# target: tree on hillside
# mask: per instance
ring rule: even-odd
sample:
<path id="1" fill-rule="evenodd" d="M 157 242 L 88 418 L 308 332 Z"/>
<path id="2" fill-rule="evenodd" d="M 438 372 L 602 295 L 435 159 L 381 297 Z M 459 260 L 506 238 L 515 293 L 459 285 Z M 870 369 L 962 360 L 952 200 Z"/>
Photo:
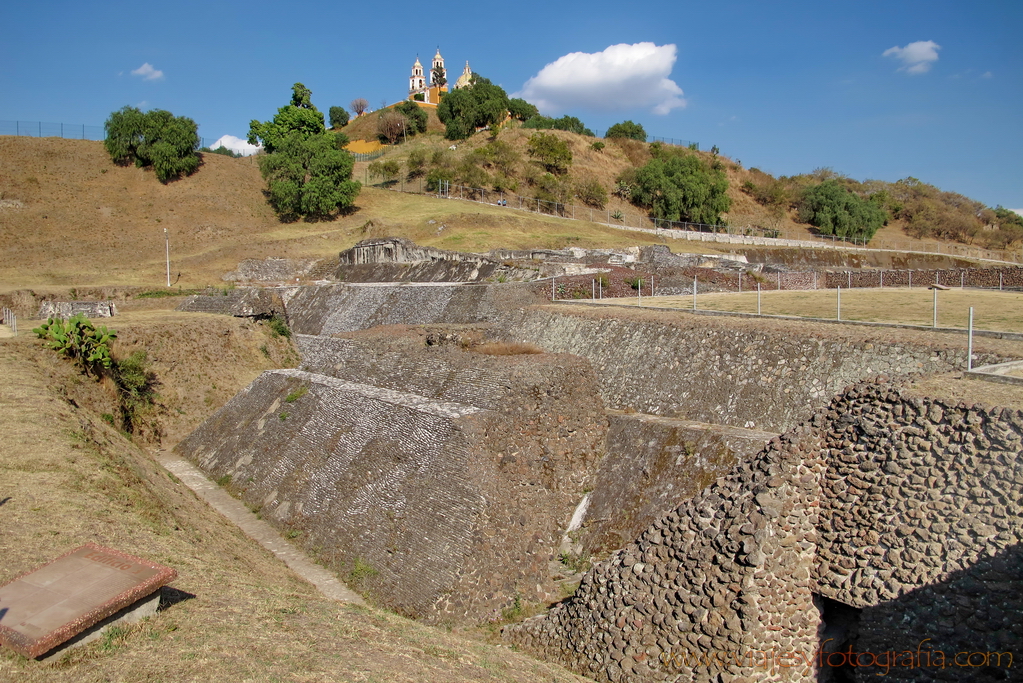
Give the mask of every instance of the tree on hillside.
<path id="1" fill-rule="evenodd" d="M 274 153 L 288 136 L 298 135 L 305 139 L 323 134 L 325 129 L 323 116 L 310 101 L 311 91 L 300 83 L 294 83 L 291 103 L 279 109 L 273 120 L 265 122 L 251 121 L 247 139 L 249 143 L 254 145 L 261 144 L 266 153 Z"/>
<path id="2" fill-rule="evenodd" d="M 426 133 L 428 124 L 428 114 L 423 108 L 417 105 L 414 101 L 408 100 L 397 105 L 393 109 L 404 116 L 408 122 L 409 126 L 408 135 L 411 136 L 417 133 Z"/>
<path id="3" fill-rule="evenodd" d="M 567 143 L 555 135 L 546 133 L 535 133 L 529 139 L 527 149 L 529 155 L 548 172 L 557 175 L 564 175 L 567 171 L 572 162 L 572 155 Z"/>
<path id="4" fill-rule="evenodd" d="M 331 128 L 335 129 L 343 127 L 347 125 L 350 119 L 348 111 L 344 108 L 340 106 L 331 106 L 329 110 L 329 118 Z"/>
<path id="5" fill-rule="evenodd" d="M 724 171 L 707 164 L 695 154 L 683 151 L 660 154 L 628 178 L 633 203 L 649 209 L 653 217 L 675 221 L 686 221 L 716 225 L 720 223 L 720 214 L 729 210 L 732 202 L 727 195 L 728 181 Z"/>
<path id="6" fill-rule="evenodd" d="M 165 110 L 154 110 L 143 112 L 137 108 L 128 106 L 112 113 L 105 123 L 105 146 L 113 161 L 119 165 L 135 165 L 141 168 L 152 167 L 160 182 L 165 183 L 196 171 L 201 161 L 197 153 L 200 143 L 196 123 L 188 117 L 177 117 Z"/>
<path id="7" fill-rule="evenodd" d="M 489 80 L 474 73 L 470 86 L 449 92 L 441 101 L 437 110 L 437 115 L 446 126 L 446 137 L 454 141 L 467 138 L 481 128 L 501 123 L 506 118 L 509 107 L 509 100 L 505 91 L 499 86 L 492 84 Z"/>
<path id="8" fill-rule="evenodd" d="M 605 134 L 605 138 L 624 138 L 637 140 L 643 142 L 647 141 L 647 135 L 641 124 L 634 123 L 630 119 L 626 121 L 612 125 Z"/>
<path id="9" fill-rule="evenodd" d="M 537 107 L 523 99 L 519 98 L 513 98 L 509 100 L 509 105 L 508 109 L 511 116 L 521 121 L 526 121 L 535 116 L 540 116 Z"/>
<path id="10" fill-rule="evenodd" d="M 816 226 L 822 234 L 869 240 L 886 221 L 888 215 L 878 204 L 863 198 L 842 186 L 838 180 L 830 179 L 804 191 L 799 207 L 800 220 Z"/>
<path id="11" fill-rule="evenodd" d="M 369 102 L 363 98 L 356 98 L 351 101 L 350 108 L 357 118 L 362 115 L 368 110 Z"/>
<path id="12" fill-rule="evenodd" d="M 388 143 L 393 145 L 397 140 L 402 138 L 403 134 L 407 136 L 410 127 L 406 117 L 402 114 L 392 109 L 388 109 L 378 113 L 378 135 Z"/>
<path id="13" fill-rule="evenodd" d="M 351 178 L 355 158 L 343 148 L 349 140 L 343 133 L 329 133 L 325 131 L 322 114 L 310 103 L 311 92 L 300 83 L 293 85 L 293 96 L 290 104 L 279 109 L 273 120 L 265 122 L 253 120 L 250 125 L 249 140 L 251 144 L 262 144 L 266 153 L 260 157 L 260 170 L 268 185 L 267 195 L 271 204 L 282 220 L 294 220 L 303 216 L 309 219 L 324 218 L 352 207 L 362 185 Z"/>

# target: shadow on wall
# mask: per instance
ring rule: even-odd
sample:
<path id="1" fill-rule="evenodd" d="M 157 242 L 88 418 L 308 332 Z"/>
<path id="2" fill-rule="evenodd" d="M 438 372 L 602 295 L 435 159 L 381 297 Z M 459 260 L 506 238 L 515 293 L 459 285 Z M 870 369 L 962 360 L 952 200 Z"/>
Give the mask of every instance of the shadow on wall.
<path id="1" fill-rule="evenodd" d="M 1023 681 L 1023 545 L 1017 544 L 1006 550 L 980 560 L 969 568 L 952 573 L 947 579 L 911 591 L 876 606 L 860 609 L 820 596 L 818 601 L 822 622 L 820 650 L 817 655 L 819 683 L 841 683 L 882 679 L 886 681 Z"/>

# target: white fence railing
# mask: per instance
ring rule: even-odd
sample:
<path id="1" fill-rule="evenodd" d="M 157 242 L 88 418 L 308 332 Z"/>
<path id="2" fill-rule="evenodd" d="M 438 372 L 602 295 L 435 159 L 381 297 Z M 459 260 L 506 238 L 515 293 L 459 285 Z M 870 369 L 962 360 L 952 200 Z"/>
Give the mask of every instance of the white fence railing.
<path id="1" fill-rule="evenodd" d="M 12 310 L 6 307 L 2 307 L 2 322 L 8 326 L 9 326 L 14 336 L 17 336 L 18 332 L 17 323 L 17 316 Z"/>

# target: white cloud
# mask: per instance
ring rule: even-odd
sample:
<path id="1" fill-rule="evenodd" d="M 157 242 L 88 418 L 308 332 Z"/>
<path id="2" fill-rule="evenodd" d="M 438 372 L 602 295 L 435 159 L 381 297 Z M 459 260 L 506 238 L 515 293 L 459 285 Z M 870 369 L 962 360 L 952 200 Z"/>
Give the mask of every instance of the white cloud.
<path id="1" fill-rule="evenodd" d="M 512 96 L 527 99 L 545 113 L 561 112 L 573 108 L 584 108 L 596 110 L 621 110 L 650 107 L 655 114 L 667 114 L 673 109 L 687 106 L 682 89 L 669 77 L 677 58 L 677 47 L 673 44 L 658 46 L 651 42 L 613 45 L 598 53 L 570 53 L 547 65 L 525 83 L 520 91 Z"/>
<path id="2" fill-rule="evenodd" d="M 925 73 L 930 70 L 932 63 L 938 60 L 938 51 L 942 47 L 929 39 L 928 41 L 917 41 L 909 44 L 904 47 L 893 47 L 883 51 L 882 56 L 895 58 L 903 62 L 903 66 L 898 69 L 914 75 Z"/>
<path id="3" fill-rule="evenodd" d="M 258 152 L 263 148 L 252 145 L 245 140 L 231 135 L 225 135 L 220 137 L 217 141 L 209 145 L 210 149 L 217 149 L 222 146 L 230 150 L 245 156 L 250 156 Z"/>
<path id="4" fill-rule="evenodd" d="M 147 81 L 160 80 L 164 78 L 164 73 L 160 70 L 155 69 L 150 63 L 146 62 L 143 65 L 136 69 L 131 71 L 132 75 L 138 76 Z"/>
<path id="5" fill-rule="evenodd" d="M 1010 211 L 1012 211 L 1017 214 L 1021 216 L 1023 216 L 1023 209 L 1010 209 Z"/>
<path id="6" fill-rule="evenodd" d="M 993 77 L 993 73 L 990 71 L 986 71 L 986 72 L 982 74 L 981 78 L 988 79 L 994 78 Z"/>

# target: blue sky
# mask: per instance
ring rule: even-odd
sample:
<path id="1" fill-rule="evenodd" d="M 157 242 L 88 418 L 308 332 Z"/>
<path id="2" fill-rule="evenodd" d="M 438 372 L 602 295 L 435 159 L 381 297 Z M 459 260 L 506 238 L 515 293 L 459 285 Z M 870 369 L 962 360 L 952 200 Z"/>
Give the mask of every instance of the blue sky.
<path id="1" fill-rule="evenodd" d="M 299 80 L 313 91 L 313 101 L 322 111 L 363 96 L 373 107 L 405 97 L 410 68 L 417 55 L 427 64 L 439 45 L 453 80 L 468 59 L 474 70 L 513 92 L 523 92 L 545 103 L 546 113 L 576 115 L 597 132 L 625 118 L 640 122 L 651 135 L 688 139 L 779 176 L 829 167 L 858 179 L 896 180 L 909 175 L 989 204 L 1023 209 L 1023 5 L 1019 0 L 960 2 L 690 2 L 486 3 L 368 2 L 284 4 L 263 1 L 207 3 L 185 1 L 173 3 L 84 2 L 14 3 L 6 8 L 0 31 L 0 120 L 102 124 L 110 112 L 127 104 L 164 109 L 195 119 L 207 141 L 226 134 L 245 137 L 250 119 L 269 119 L 289 98 L 291 85 Z"/>

